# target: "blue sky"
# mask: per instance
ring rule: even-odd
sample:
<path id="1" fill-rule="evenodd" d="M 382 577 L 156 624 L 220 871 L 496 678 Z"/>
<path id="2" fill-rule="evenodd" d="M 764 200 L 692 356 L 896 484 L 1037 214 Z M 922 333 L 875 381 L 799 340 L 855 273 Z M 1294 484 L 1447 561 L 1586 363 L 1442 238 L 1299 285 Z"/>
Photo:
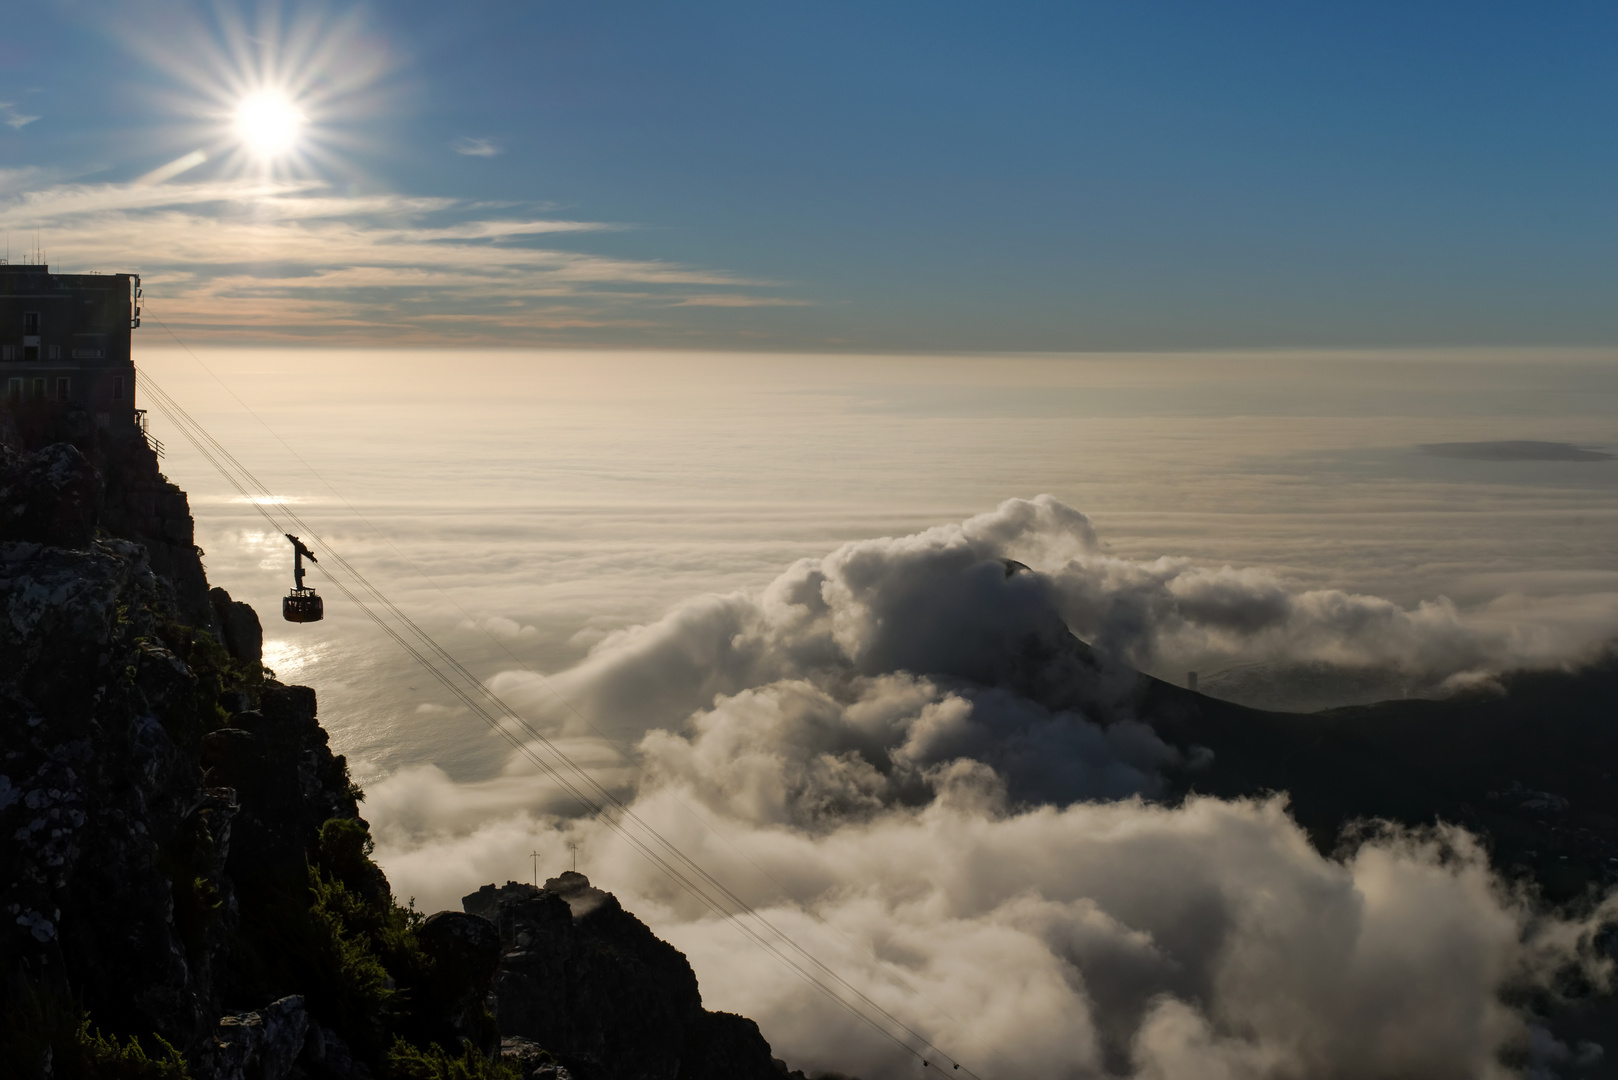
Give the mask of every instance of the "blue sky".
<path id="1" fill-rule="evenodd" d="M 1418 345 L 1611 345 L 1618 337 L 1617 201 L 1618 9 L 1599 3 L 584 3 L 297 5 L 30 3 L 0 53 L 0 212 L 17 252 L 37 228 L 52 262 L 68 269 L 144 269 L 154 307 L 196 339 L 636 345 L 796 349 L 1047 350 Z M 297 153 L 269 164 L 245 161 L 231 142 L 229 111 L 258 67 L 273 69 L 310 119 Z M 151 171 L 201 149 L 209 161 L 154 183 Z"/>

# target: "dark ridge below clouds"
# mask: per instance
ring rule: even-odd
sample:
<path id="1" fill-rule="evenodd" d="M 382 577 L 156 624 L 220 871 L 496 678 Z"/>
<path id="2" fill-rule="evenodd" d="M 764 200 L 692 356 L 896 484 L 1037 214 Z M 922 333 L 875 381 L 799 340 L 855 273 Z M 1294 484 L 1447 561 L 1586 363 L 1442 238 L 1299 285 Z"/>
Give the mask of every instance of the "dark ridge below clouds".
<path id="1" fill-rule="evenodd" d="M 1423 444 L 1419 448 L 1421 453 L 1430 456 L 1458 459 L 1486 461 L 1598 461 L 1613 460 L 1615 455 L 1604 451 L 1560 442 L 1525 440 L 1498 440 L 1494 441 Z"/>

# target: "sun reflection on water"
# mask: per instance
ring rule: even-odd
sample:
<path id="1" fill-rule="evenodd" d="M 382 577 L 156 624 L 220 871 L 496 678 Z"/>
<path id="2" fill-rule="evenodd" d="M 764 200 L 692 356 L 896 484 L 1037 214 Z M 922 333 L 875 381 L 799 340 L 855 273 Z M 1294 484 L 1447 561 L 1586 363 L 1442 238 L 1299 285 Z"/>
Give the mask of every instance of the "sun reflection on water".
<path id="1" fill-rule="evenodd" d="M 288 683 L 296 682 L 304 670 L 322 659 L 320 651 L 311 645 L 301 644 L 286 640 L 266 640 L 263 645 L 263 664 L 275 672 L 278 679 Z"/>

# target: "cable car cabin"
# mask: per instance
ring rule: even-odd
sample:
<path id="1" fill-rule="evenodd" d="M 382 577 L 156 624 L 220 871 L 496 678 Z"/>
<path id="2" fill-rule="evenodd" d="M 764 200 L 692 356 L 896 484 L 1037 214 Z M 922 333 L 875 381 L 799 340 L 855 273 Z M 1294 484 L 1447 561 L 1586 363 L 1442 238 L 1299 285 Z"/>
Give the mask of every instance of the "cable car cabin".
<path id="1" fill-rule="evenodd" d="M 286 621 L 300 623 L 319 621 L 323 619 L 323 601 L 313 588 L 295 589 L 283 598 L 283 616 Z"/>
<path id="2" fill-rule="evenodd" d="M 307 548 L 296 535 L 284 534 L 294 547 L 294 586 L 283 600 L 283 617 L 286 621 L 300 623 L 319 621 L 323 619 L 323 601 L 314 588 L 304 586 L 305 571 L 302 565 L 302 558 L 307 557 L 313 562 L 318 562 L 312 551 Z"/>

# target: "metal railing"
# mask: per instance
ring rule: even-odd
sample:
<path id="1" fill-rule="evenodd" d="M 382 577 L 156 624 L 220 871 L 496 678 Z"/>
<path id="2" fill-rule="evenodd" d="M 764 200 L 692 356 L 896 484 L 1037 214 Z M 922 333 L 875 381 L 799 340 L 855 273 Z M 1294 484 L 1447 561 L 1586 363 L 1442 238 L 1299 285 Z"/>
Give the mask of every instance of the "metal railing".
<path id="1" fill-rule="evenodd" d="M 162 442 L 150 433 L 147 423 L 147 410 L 138 408 L 133 410 L 137 426 L 143 439 L 160 459 L 165 457 L 165 450 Z"/>

